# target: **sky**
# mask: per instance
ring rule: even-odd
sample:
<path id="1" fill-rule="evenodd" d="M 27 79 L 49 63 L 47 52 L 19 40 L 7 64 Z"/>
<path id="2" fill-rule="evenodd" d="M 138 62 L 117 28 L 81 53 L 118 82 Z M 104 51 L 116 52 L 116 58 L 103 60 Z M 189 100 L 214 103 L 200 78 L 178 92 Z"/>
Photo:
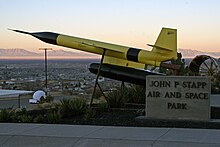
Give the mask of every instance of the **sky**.
<path id="1" fill-rule="evenodd" d="M 33 32 L 46 31 L 50 31 L 68 35 L 86 38 L 139 48 L 151 50 L 152 49 L 145 44 L 154 44 L 158 35 L 163 27 L 176 28 L 178 31 L 178 48 L 185 49 L 192 49 L 202 51 L 210 51 L 214 52 L 220 51 L 220 0 L 107 0 L 25 0 L 0 0 L 0 48 L 8 49 L 13 48 L 21 48 L 36 52 L 39 52 L 39 48 L 44 47 L 51 47 L 54 49 L 64 49 L 67 51 L 71 51 L 71 49 L 61 47 L 44 43 L 30 36 L 9 31 L 8 28 L 17 29 Z"/>

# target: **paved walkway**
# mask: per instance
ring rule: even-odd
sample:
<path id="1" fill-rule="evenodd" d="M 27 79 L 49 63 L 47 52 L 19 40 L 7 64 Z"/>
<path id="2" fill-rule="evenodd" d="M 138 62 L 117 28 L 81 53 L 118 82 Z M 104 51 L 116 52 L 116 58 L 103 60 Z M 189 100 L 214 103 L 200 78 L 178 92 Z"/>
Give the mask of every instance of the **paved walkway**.
<path id="1" fill-rule="evenodd" d="M 142 147 L 154 146 L 156 147 L 171 146 L 175 147 L 190 146 L 220 146 L 220 130 L 198 129 L 190 129 L 168 128 L 156 128 L 134 127 L 122 127 L 100 126 L 93 126 L 71 125 L 67 125 L 35 124 L 22 124 L 0 123 L 0 147 L 7 147 L 14 146 L 18 147 L 31 146 L 39 146 L 41 147 L 46 146 L 57 147 L 55 146 L 70 147 L 97 147 L 101 146 L 106 147 L 125 147 L 129 146 Z"/>

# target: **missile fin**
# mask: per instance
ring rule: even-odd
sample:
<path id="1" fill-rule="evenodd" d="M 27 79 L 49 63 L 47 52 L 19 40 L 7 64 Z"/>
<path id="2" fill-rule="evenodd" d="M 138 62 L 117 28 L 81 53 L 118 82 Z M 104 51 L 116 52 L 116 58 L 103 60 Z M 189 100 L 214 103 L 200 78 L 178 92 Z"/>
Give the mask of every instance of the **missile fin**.
<path id="1" fill-rule="evenodd" d="M 171 51 L 172 52 L 174 50 L 167 48 L 161 47 L 156 45 L 146 44 L 149 46 L 153 47 L 164 50 Z"/>
<path id="2" fill-rule="evenodd" d="M 124 52 L 116 49 L 113 49 L 100 46 L 97 45 L 84 42 L 81 43 L 88 46 L 90 46 L 103 49 L 110 50 L 114 52 L 117 52 L 122 53 Z"/>

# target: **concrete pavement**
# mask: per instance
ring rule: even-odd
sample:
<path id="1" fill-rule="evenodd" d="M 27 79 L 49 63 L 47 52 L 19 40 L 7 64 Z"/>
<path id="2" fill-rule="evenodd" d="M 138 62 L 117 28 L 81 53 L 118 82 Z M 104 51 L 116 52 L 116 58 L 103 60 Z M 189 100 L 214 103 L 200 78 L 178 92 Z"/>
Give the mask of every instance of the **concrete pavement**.
<path id="1" fill-rule="evenodd" d="M 220 146 L 220 130 L 200 129 L 166 128 L 158 128 L 136 127 L 123 127 L 101 126 L 89 126 L 77 125 L 45 124 L 26 124 L 0 123 L 0 146 L 3 147 L 39 146 L 44 147 L 48 146 L 54 147 L 58 146 L 71 147 L 97 147 L 101 146 L 116 147 L 118 146 L 123 147 L 132 146 L 139 147 L 156 146 L 154 147 L 167 146 L 179 147 L 186 146 Z"/>

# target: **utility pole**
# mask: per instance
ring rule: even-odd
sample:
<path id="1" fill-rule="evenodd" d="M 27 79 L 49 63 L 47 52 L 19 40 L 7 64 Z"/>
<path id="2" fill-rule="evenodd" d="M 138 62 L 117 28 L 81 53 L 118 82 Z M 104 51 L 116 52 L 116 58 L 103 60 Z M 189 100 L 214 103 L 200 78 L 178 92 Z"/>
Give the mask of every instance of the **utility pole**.
<path id="1" fill-rule="evenodd" d="M 48 85 L 47 80 L 47 50 L 52 50 L 52 48 L 39 48 L 39 50 L 44 50 L 45 52 L 45 87 L 47 91 L 48 86 L 46 85 Z"/>

